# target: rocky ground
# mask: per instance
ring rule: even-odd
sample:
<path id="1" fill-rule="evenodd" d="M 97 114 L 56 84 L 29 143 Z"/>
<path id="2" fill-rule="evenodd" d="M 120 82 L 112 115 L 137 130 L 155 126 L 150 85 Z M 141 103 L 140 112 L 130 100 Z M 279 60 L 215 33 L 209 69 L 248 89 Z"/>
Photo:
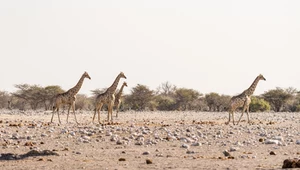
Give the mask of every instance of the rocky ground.
<path id="1" fill-rule="evenodd" d="M 121 112 L 113 125 L 99 125 L 98 123 L 92 124 L 92 112 L 76 113 L 79 125 L 74 122 L 74 115 L 70 113 L 69 124 L 66 123 L 66 114 L 61 115 L 62 124 L 58 125 L 57 114 L 54 118 L 54 123 L 50 124 L 51 112 L 41 111 L 37 112 L 29 111 L 25 112 L 0 110 L 0 169 L 258 169 L 281 169 L 285 159 L 300 158 L 300 113 L 251 113 L 251 126 L 245 121 L 246 115 L 240 125 L 224 125 L 228 118 L 228 113 L 184 112 Z M 106 112 L 102 112 L 101 121 L 107 120 Z M 237 113 L 236 120 L 241 115 Z"/>

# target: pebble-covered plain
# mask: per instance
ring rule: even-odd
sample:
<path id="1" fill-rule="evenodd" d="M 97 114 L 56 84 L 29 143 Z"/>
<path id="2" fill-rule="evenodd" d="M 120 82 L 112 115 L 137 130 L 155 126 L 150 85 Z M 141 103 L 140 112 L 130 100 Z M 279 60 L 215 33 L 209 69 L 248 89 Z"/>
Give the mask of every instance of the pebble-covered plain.
<path id="1" fill-rule="evenodd" d="M 245 115 L 239 125 L 225 124 L 228 119 L 228 113 L 194 112 L 121 112 L 118 118 L 114 117 L 114 123 L 106 123 L 107 112 L 101 111 L 101 124 L 92 122 L 93 111 L 76 112 L 79 125 L 75 123 L 73 114 L 69 114 L 69 123 L 66 123 L 66 113 L 60 116 L 62 124 L 58 125 L 57 113 L 54 118 L 54 123 L 49 123 L 52 115 L 51 111 L 30 111 L 0 110 L 0 169 L 274 169 L 282 167 L 285 159 L 300 159 L 300 113 L 250 113 L 251 124 L 247 124 Z M 28 155 L 15 159 L 16 155 L 25 155 L 34 151 L 38 153 L 46 153 L 53 152 L 53 154 Z M 241 113 L 236 113 L 234 117 L 237 121 Z"/>

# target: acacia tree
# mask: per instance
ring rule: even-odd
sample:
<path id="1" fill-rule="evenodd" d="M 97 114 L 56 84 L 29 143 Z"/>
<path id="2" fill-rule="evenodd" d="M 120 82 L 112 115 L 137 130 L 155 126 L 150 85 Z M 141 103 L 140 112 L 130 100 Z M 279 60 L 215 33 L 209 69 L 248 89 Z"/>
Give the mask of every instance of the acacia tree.
<path id="1" fill-rule="evenodd" d="M 156 91 L 157 93 L 158 94 L 166 96 L 174 96 L 175 92 L 177 88 L 176 86 L 171 84 L 171 83 L 167 81 L 167 82 L 162 83 L 157 89 Z"/>
<path id="2" fill-rule="evenodd" d="M 163 95 L 158 95 L 155 98 L 156 103 L 157 101 L 157 108 L 158 110 L 162 110 L 167 111 L 174 110 L 174 109 L 176 102 L 175 98 L 171 96 Z"/>
<path id="3" fill-rule="evenodd" d="M 41 87 L 37 85 L 19 84 L 14 86 L 19 89 L 17 92 L 13 93 L 13 95 L 24 100 L 25 102 L 29 104 L 32 109 L 35 110 L 37 109 L 38 104 L 40 104 L 43 100 L 41 96 L 42 96 L 42 87 Z"/>
<path id="4" fill-rule="evenodd" d="M 100 94 L 104 93 L 107 89 L 108 88 L 101 88 L 103 89 L 97 88 L 99 89 L 91 90 L 91 91 L 93 95 L 93 97 L 95 97 Z"/>
<path id="5" fill-rule="evenodd" d="M 286 91 L 286 92 L 292 96 L 286 101 L 286 102 L 283 106 L 282 111 L 286 111 L 293 112 L 297 111 L 297 108 L 300 102 L 299 98 L 299 94 L 296 88 L 290 87 L 284 90 Z"/>
<path id="6" fill-rule="evenodd" d="M 292 98 L 292 94 L 289 93 L 285 90 L 281 88 L 277 87 L 278 88 L 274 89 L 268 91 L 263 94 L 262 95 L 265 100 L 269 102 L 274 110 L 274 111 L 279 112 L 289 99 Z"/>
<path id="7" fill-rule="evenodd" d="M 153 107 L 153 105 L 154 91 L 150 90 L 147 86 L 138 84 L 138 85 L 132 88 L 131 93 L 131 94 L 125 97 L 124 104 L 125 102 L 127 106 L 134 110 L 144 110 L 147 108 L 152 109 Z"/>
<path id="8" fill-rule="evenodd" d="M 195 90 L 191 89 L 184 88 L 180 88 L 175 91 L 175 98 L 176 102 L 175 106 L 177 110 L 188 110 L 192 109 L 192 103 L 199 99 L 200 96 L 202 96 L 202 94 Z"/>
<path id="9" fill-rule="evenodd" d="M 170 82 L 164 82 L 166 83 L 162 83 L 156 90 L 156 94 L 155 99 L 157 105 L 157 109 L 160 110 L 166 110 L 166 111 L 170 110 L 174 110 L 175 105 L 176 103 L 175 96 L 176 86 L 171 84 Z"/>
<path id="10" fill-rule="evenodd" d="M 88 97 L 84 94 L 78 94 L 76 95 L 75 108 L 77 110 L 84 110 L 90 108 L 88 105 L 89 105 L 89 101 Z"/>
<path id="11" fill-rule="evenodd" d="M 0 91 L 0 108 L 4 108 L 6 107 L 10 109 L 11 108 L 10 103 L 11 105 L 10 101 L 11 103 L 11 96 L 8 92 L 4 91 Z"/>
<path id="12" fill-rule="evenodd" d="M 217 93 L 211 92 L 213 93 L 206 94 L 205 97 L 206 102 L 209 108 L 209 111 L 216 111 L 217 109 L 218 108 L 220 95 Z"/>
<path id="13" fill-rule="evenodd" d="M 43 100 L 44 105 L 45 109 L 46 110 L 47 110 L 51 109 L 54 101 L 53 100 L 56 95 L 64 92 L 64 91 L 61 87 L 56 85 L 51 85 L 53 86 L 46 86 L 43 91 L 41 95 L 42 95 L 41 97 Z"/>
<path id="14" fill-rule="evenodd" d="M 211 92 L 213 93 L 210 93 L 205 95 L 205 99 L 209 108 L 210 111 L 222 111 L 227 110 L 230 99 L 230 96 L 226 95 L 220 95 L 217 93 Z"/>
<path id="15" fill-rule="evenodd" d="M 13 96 L 17 97 L 20 100 L 21 104 L 22 110 L 24 109 L 26 104 L 29 104 L 31 108 L 31 109 L 36 110 L 39 106 L 43 104 L 46 110 L 49 109 L 52 104 L 54 96 L 59 93 L 63 92 L 63 90 L 58 86 L 48 86 L 44 88 L 38 85 L 19 84 L 14 86 L 18 89 L 14 94 L 13 92 Z"/>

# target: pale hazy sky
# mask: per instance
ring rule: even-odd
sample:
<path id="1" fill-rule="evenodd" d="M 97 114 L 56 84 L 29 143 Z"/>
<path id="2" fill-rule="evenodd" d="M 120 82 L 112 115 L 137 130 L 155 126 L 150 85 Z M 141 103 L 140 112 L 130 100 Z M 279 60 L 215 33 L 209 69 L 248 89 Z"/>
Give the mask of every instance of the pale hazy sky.
<path id="1" fill-rule="evenodd" d="M 111 85 L 117 75 L 121 70 L 125 73 L 129 87 L 124 91 L 128 94 L 130 89 L 138 84 L 146 85 L 154 91 L 161 83 L 168 81 L 178 87 L 191 88 L 205 94 L 211 92 L 233 95 L 237 94 L 248 88 L 258 74 L 263 74 L 267 80 L 258 84 L 255 94 L 260 94 L 277 87 L 294 87 L 300 90 L 300 0 L 253 0 L 249 1 L 237 0 L 101 0 L 0 0 L 0 55 L 1 59 L 0 72 L 0 90 L 12 92 L 16 90 L 13 85 L 17 84 L 60 85 L 63 89 L 67 90 L 75 85 L 84 71 L 88 72 L 92 79 L 85 81 L 79 93 L 90 94 L 90 90 L 107 87 Z"/>

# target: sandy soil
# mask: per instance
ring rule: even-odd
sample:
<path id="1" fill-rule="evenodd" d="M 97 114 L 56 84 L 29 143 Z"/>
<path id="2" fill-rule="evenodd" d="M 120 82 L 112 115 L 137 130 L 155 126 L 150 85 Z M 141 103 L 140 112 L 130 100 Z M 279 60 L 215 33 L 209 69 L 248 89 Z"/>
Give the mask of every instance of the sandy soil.
<path id="1" fill-rule="evenodd" d="M 1 110 L 0 115 L 0 169 L 103 169 L 204 169 L 281 169 L 284 159 L 293 158 L 300 158 L 300 113 L 251 113 L 252 125 L 248 125 L 245 114 L 239 125 L 224 125 L 228 118 L 228 113 L 182 112 L 121 112 L 118 119 L 114 117 L 115 125 L 102 125 L 91 123 L 93 112 L 76 113 L 79 125 L 74 122 L 74 115 L 70 113 L 69 123 L 66 123 L 66 114 L 61 115 L 62 124 L 58 125 L 57 114 L 54 118 L 54 123 L 50 124 L 51 112 L 35 112 L 31 111 L 25 112 Z M 24 156 L 18 159 L 14 157 L 7 157 L 8 153 L 21 155 L 27 153 L 31 150 L 43 151 L 49 150 L 60 155 L 34 155 Z M 101 117 L 102 122 L 108 118 L 106 112 L 102 112 Z M 236 121 L 239 117 L 241 113 L 236 113 Z M 274 155 L 269 154 L 274 151 Z"/>

